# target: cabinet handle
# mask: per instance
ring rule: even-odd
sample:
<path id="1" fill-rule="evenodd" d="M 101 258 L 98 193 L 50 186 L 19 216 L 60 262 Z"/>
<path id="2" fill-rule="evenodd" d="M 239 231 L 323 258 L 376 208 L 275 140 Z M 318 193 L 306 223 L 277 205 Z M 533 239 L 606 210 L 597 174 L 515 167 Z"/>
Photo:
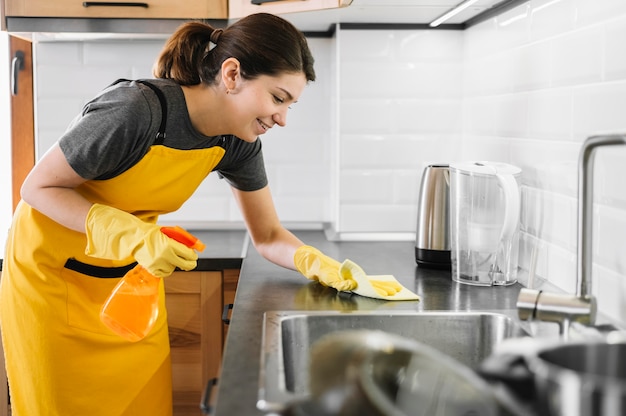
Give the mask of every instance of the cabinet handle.
<path id="1" fill-rule="evenodd" d="M 232 304 L 228 304 L 224 305 L 222 317 L 222 320 L 224 324 L 228 325 L 230 324 L 230 320 L 228 316 L 229 309 L 230 310 L 232 310 L 234 306 L 234 304 L 230 303 Z"/>
<path id="2" fill-rule="evenodd" d="M 95 1 L 93 2 L 83 2 L 83 7 L 87 8 L 88 7 L 98 6 L 107 7 L 140 7 L 147 8 L 149 7 L 148 3 L 138 2 L 103 2 Z"/>
<path id="3" fill-rule="evenodd" d="M 15 97 L 18 93 L 18 72 L 25 69 L 25 55 L 23 51 L 16 51 L 14 58 L 12 59 L 11 72 L 11 94 Z"/>
<path id="4" fill-rule="evenodd" d="M 262 5 L 265 3 L 275 2 L 282 1 L 286 1 L 284 0 L 251 0 L 251 4 L 256 5 Z M 306 0 L 301 0 L 304 1 Z"/>
<path id="5" fill-rule="evenodd" d="M 213 410 L 210 401 L 211 403 L 212 388 L 218 384 L 218 378 L 212 378 L 208 382 L 203 394 L 200 405 L 201 409 L 205 415 L 211 415 Z"/>

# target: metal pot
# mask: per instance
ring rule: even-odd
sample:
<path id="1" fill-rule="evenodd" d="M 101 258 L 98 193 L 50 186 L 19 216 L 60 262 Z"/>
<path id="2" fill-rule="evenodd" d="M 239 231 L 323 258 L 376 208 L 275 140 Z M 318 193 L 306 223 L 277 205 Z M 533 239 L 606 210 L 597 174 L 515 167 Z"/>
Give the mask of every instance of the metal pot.
<path id="1" fill-rule="evenodd" d="M 503 382 L 527 400 L 535 402 L 537 414 L 548 416 L 617 416 L 626 415 L 626 343 L 587 342 L 558 342 L 532 341 L 524 345 L 530 349 L 526 354 L 495 354 L 482 363 L 480 373 L 486 378 Z"/>
<path id="2" fill-rule="evenodd" d="M 557 346 L 540 351 L 529 363 L 530 368 L 534 375 L 536 388 L 543 410 L 551 416 L 613 416 L 626 414 L 626 344 L 588 343 L 577 343 Z"/>

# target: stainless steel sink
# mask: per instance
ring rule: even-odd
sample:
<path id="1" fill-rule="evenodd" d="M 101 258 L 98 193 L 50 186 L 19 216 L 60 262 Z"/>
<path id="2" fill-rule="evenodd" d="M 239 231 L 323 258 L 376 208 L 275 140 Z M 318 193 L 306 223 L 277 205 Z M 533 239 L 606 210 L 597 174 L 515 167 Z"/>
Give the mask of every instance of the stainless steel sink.
<path id="1" fill-rule="evenodd" d="M 266 411 L 279 411 L 295 400 L 305 399 L 309 392 L 308 366 L 311 347 L 323 336 L 336 331 L 362 329 L 379 330 L 409 338 L 431 346 L 471 368 L 477 368 L 480 362 L 492 353 L 496 345 L 507 338 L 529 336 L 529 331 L 515 318 L 516 311 L 451 312 L 447 311 L 430 311 L 426 312 L 406 311 L 382 312 L 292 311 L 274 311 L 265 313 L 264 319 L 258 407 Z"/>

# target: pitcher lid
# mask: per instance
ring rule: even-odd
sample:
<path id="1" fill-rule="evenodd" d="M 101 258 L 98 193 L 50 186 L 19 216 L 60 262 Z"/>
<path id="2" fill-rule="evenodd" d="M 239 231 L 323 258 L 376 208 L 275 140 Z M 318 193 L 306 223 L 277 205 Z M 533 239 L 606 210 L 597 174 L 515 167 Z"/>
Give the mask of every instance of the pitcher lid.
<path id="1" fill-rule="evenodd" d="M 522 172 L 519 167 L 513 165 L 500 162 L 484 161 L 468 161 L 466 162 L 450 163 L 450 169 L 457 170 L 462 172 L 474 174 L 490 175 L 503 174 L 518 175 Z"/>

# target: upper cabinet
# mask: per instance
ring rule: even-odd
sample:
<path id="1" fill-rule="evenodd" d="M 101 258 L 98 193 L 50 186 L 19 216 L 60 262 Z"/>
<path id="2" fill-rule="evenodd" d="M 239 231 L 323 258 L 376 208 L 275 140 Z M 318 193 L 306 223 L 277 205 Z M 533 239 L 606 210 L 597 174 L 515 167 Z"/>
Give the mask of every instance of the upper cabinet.
<path id="1" fill-rule="evenodd" d="M 229 18 L 239 18 L 250 14 L 264 12 L 275 14 L 281 14 L 297 12 L 325 10 L 326 9 L 334 9 L 347 6 L 351 4 L 353 0 L 229 0 Z"/>
<path id="2" fill-rule="evenodd" d="M 223 19 L 228 17 L 227 0 L 147 0 L 143 2 L 111 1 L 53 0 L 5 0 L 5 16 L 10 17 L 53 17 L 88 18 L 125 18 L 168 19 Z"/>

